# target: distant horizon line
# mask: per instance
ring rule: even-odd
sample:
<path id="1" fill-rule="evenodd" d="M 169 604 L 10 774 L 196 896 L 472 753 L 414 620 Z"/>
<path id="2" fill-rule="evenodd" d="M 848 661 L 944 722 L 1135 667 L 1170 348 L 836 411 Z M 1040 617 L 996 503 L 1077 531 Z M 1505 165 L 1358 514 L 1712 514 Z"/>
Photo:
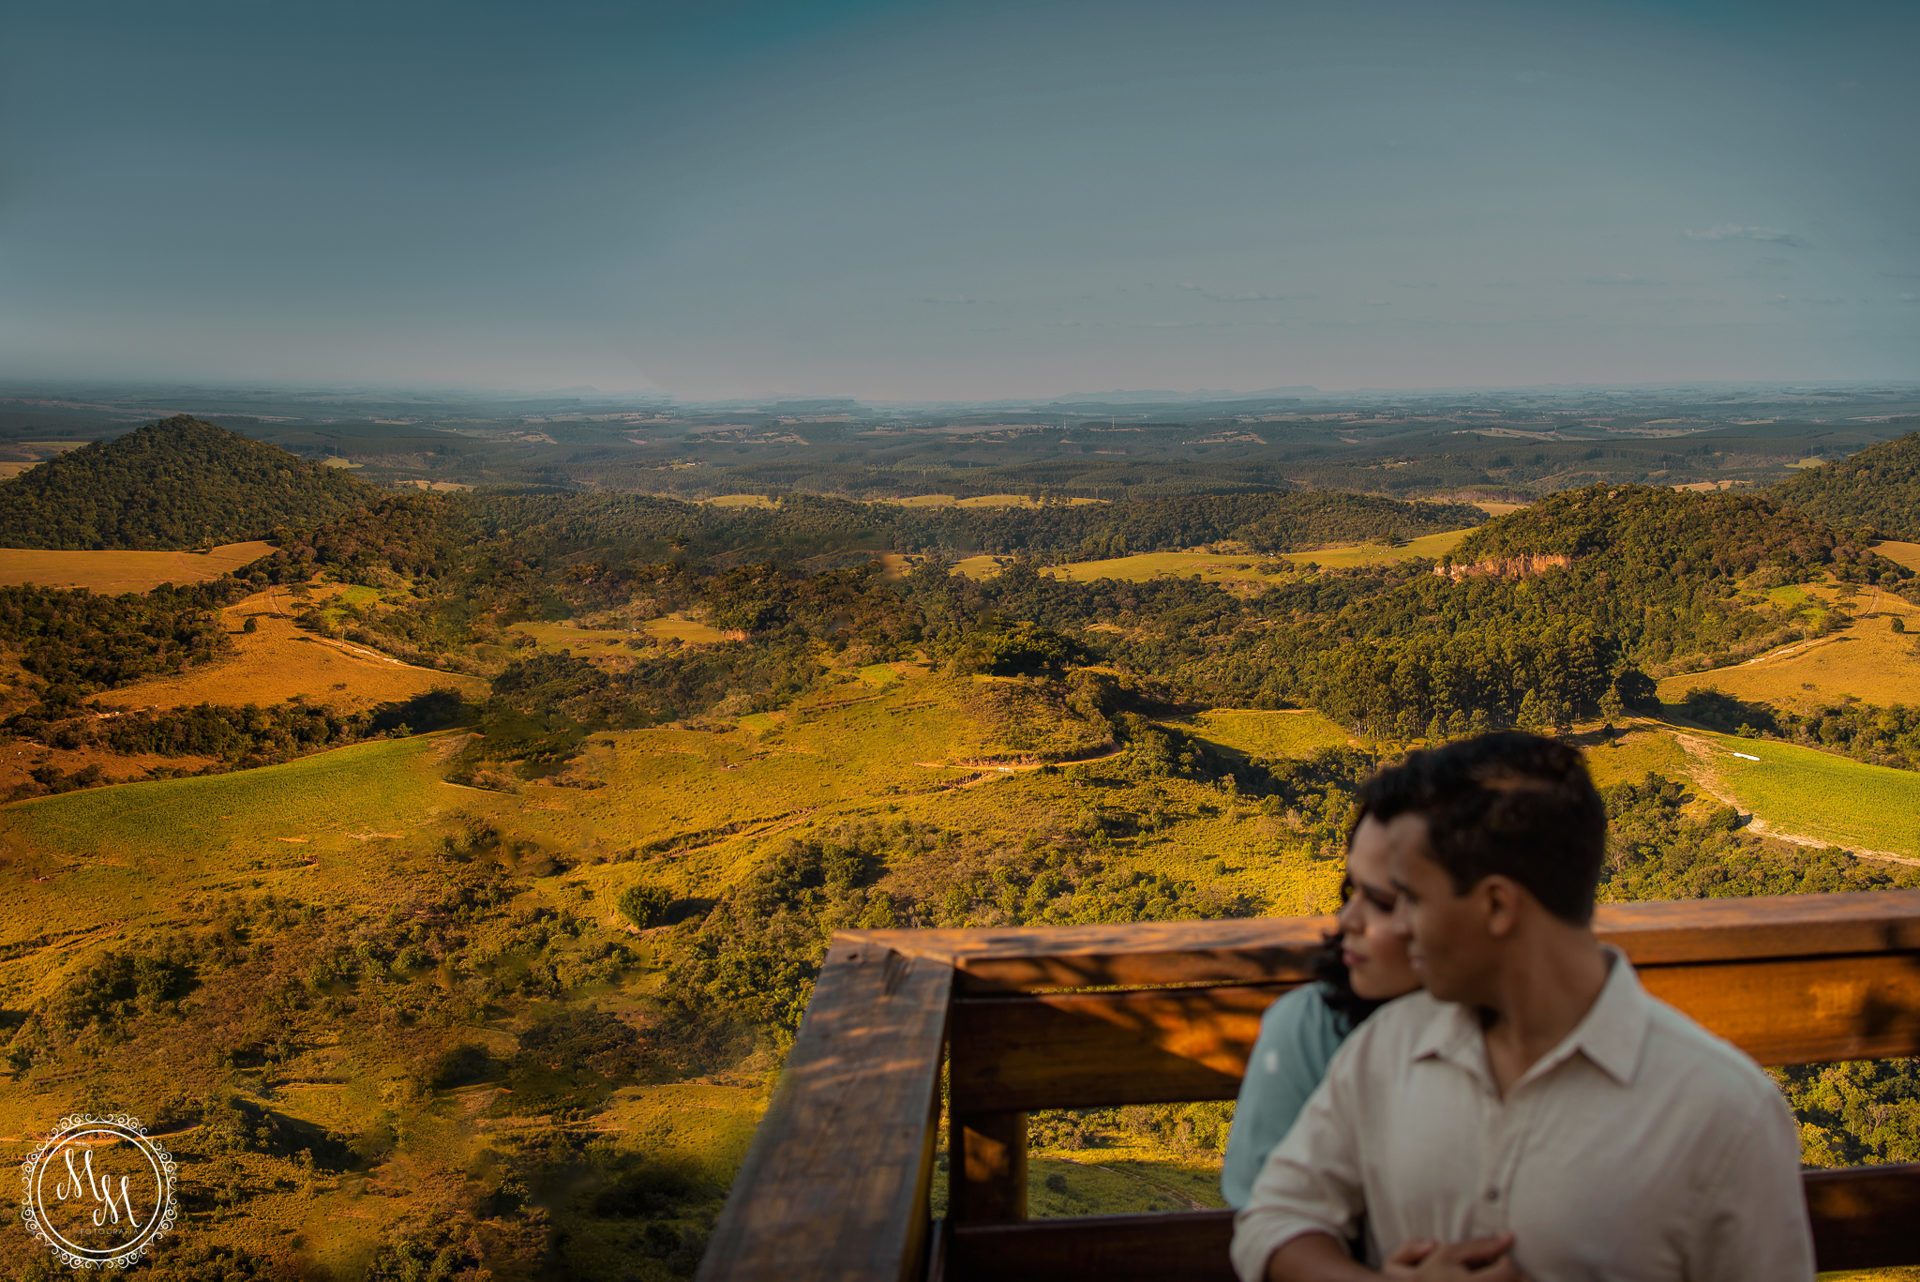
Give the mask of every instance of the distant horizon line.
<path id="1" fill-rule="evenodd" d="M 1247 389 L 1200 388 L 1188 390 L 1133 388 L 974 399 L 949 397 L 914 398 L 778 391 L 727 396 L 691 397 L 656 388 L 608 389 L 589 384 L 537 387 L 369 381 L 352 382 L 181 380 L 104 377 L 38 379 L 0 378 L 0 400 L 58 400 L 83 390 L 154 395 L 195 392 L 249 395 L 472 397 L 494 400 L 533 399 L 587 399 L 718 408 L 796 404 L 841 405 L 883 409 L 934 409 L 958 406 L 993 408 L 1071 404 L 1182 404 L 1277 399 L 1331 400 L 1349 397 L 1428 397 L 1485 394 L 1831 390 L 1886 391 L 1920 389 L 1920 375 L 1882 378 L 1730 379 L 1391 386 L 1372 385 L 1329 389 L 1306 384 Z"/>

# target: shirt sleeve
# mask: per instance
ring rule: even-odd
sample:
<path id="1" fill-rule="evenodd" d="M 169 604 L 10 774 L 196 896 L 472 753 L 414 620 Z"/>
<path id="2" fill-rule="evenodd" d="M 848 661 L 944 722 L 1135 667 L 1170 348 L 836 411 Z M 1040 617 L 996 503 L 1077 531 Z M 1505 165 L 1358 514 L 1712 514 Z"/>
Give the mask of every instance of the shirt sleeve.
<path id="1" fill-rule="evenodd" d="M 1729 1143 L 1709 1170 L 1700 1190 L 1698 1210 L 1692 1221 L 1699 1229 L 1687 1255 L 1687 1277 L 1705 1282 L 1812 1282 L 1815 1272 L 1810 1222 L 1801 1180 L 1799 1131 L 1787 1104 L 1770 1083 L 1752 1115 L 1728 1126 Z"/>
<path id="2" fill-rule="evenodd" d="M 1273 1252 L 1299 1236 L 1318 1232 L 1345 1242 L 1354 1236 L 1365 1208 L 1355 1102 L 1365 1028 L 1336 1053 L 1319 1087 L 1312 1093 L 1290 1130 L 1265 1161 L 1246 1206 L 1237 1213 L 1230 1255 L 1240 1282 L 1261 1282 Z"/>
<path id="3" fill-rule="evenodd" d="M 1266 1158 L 1284 1137 L 1321 1080 L 1343 1034 L 1337 1018 L 1313 984 L 1283 995 L 1264 1015 L 1238 1096 L 1221 1173 L 1222 1195 L 1233 1209 L 1244 1207 Z"/>

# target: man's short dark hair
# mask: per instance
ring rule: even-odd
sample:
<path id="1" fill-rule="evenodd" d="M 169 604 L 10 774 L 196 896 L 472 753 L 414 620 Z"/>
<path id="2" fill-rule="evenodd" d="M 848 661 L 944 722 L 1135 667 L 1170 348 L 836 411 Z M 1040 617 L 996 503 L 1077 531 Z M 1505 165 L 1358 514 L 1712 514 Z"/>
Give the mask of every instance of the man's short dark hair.
<path id="1" fill-rule="evenodd" d="M 1432 859 L 1448 872 L 1457 892 L 1462 894 L 1489 875 L 1502 874 L 1521 884 L 1555 916 L 1580 926 L 1590 922 L 1605 851 L 1606 811 L 1587 770 L 1582 752 L 1567 744 L 1522 732 L 1504 730 L 1409 754 L 1402 763 L 1379 770 L 1362 785 L 1358 795 L 1361 813 L 1384 823 L 1404 813 L 1420 813 L 1426 817 Z"/>

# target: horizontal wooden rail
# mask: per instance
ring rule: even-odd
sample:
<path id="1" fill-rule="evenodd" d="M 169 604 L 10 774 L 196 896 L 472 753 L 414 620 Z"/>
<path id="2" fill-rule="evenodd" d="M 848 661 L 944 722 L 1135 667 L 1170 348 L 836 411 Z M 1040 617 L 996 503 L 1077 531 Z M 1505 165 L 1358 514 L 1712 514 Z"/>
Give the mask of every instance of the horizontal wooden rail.
<path id="1" fill-rule="evenodd" d="M 949 930 L 888 930 L 847 932 L 849 940 L 869 941 L 904 953 L 939 958 L 957 970 L 959 994 L 1182 984 L 1222 984 L 1304 980 L 1309 977 L 1308 956 L 1332 924 L 1330 917 L 1169 922 L 1126 925 Z M 1623 948 L 1638 965 L 1920 949 L 1920 890 L 1600 905 L 1595 922 L 1601 936 Z"/>
<path id="2" fill-rule="evenodd" d="M 1213 1211 L 1072 1218 L 1011 1223 L 950 1226 L 945 1276 L 955 1282 L 1165 1282 L 1235 1282 L 1227 1251 L 1232 1235 L 1232 1211 Z M 1920 1206 L 1920 1164 L 1808 1172 L 1803 1176 L 1819 1268 L 1824 1271 L 1920 1265 L 1920 1231 L 1915 1228 Z"/>
<path id="3" fill-rule="evenodd" d="M 1625 905 L 1606 914 L 1601 934 L 1627 951 L 1649 990 L 1764 1063 L 1801 1063 L 1920 1054 L 1920 892 Z M 952 1106 L 960 1114 L 1233 1098 L 1265 1007 L 1292 984 L 1284 982 L 963 996 L 955 1000 L 952 1019 Z M 1177 973 L 1194 976 L 1188 951 Z"/>

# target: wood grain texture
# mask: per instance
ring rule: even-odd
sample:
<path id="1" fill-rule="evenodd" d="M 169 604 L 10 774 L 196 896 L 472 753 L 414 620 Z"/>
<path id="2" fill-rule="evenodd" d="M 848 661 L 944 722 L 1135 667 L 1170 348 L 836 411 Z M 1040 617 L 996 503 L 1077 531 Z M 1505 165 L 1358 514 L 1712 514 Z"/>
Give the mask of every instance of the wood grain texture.
<path id="1" fill-rule="evenodd" d="M 1093 1282 L 1236 1282 L 1227 1254 L 1232 1234 L 1232 1211 L 1212 1211 L 1067 1218 L 1003 1225 L 956 1225 L 951 1228 L 947 1277 L 954 1282 L 1064 1282 L 1083 1278 Z"/>
<path id="2" fill-rule="evenodd" d="M 948 1151 L 961 1157 L 950 1165 L 949 1217 L 956 1222 L 976 1223 L 1017 1221 L 1027 1219 L 1028 1142 L 1026 1113 L 969 1114 L 954 1110 Z"/>
<path id="3" fill-rule="evenodd" d="M 950 965 L 837 936 L 827 957 L 777 1091 L 733 1186 L 697 1275 L 703 1282 L 832 1279 L 879 1282 L 924 1277 L 942 1044 L 953 979 Z"/>
<path id="4" fill-rule="evenodd" d="M 1264 1010 L 1289 985 L 1273 984 L 960 998 L 954 1002 L 951 1094 L 956 1111 L 981 1112 L 1234 1098 Z M 1793 1064 L 1920 1054 L 1920 953 L 1883 953 L 1820 958 L 1790 957 L 1641 967 L 1640 976 L 1647 989 L 1765 1064 Z"/>
<path id="5" fill-rule="evenodd" d="M 1267 919 L 1005 929 L 853 932 L 854 937 L 913 954 L 946 959 L 960 972 L 961 993 L 1165 984 L 1297 981 L 1308 977 L 1306 957 L 1332 923 L 1330 918 Z M 1595 922 L 1601 937 L 1622 947 L 1637 965 L 1883 951 L 1920 951 L 1920 890 L 1601 905 Z"/>
<path id="6" fill-rule="evenodd" d="M 1235 1098 L 1264 1011 L 1290 985 L 1268 984 L 958 999 L 953 1003 L 950 1084 L 952 1107 L 957 1114 Z"/>
<path id="7" fill-rule="evenodd" d="M 954 1282 L 1141 1282 L 1234 1282 L 1227 1255 L 1232 1233 L 1232 1212 L 1225 1210 L 1144 1215 L 1085 1217 L 1007 1224 L 950 1226 L 947 1275 Z M 1821 1271 L 1920 1265 L 1920 1165 L 1807 1172 L 1803 1178 Z"/>
<path id="8" fill-rule="evenodd" d="M 1803 1177 L 1814 1233 L 1817 1260 L 1822 1270 L 1843 1270 L 1920 1265 L 1920 1164 L 1807 1172 Z"/>

